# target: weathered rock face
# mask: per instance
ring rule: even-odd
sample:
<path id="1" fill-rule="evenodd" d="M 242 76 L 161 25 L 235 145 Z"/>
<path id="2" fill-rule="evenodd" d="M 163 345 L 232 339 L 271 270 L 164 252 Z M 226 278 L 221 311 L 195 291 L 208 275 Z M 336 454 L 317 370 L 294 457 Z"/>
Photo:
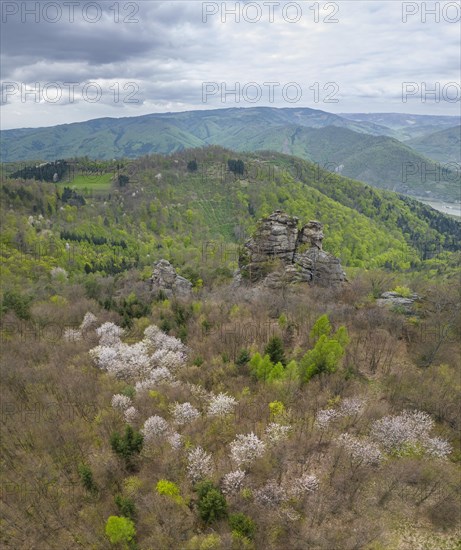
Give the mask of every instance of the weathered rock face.
<path id="1" fill-rule="evenodd" d="M 276 288 L 288 283 L 309 282 L 326 286 L 335 285 L 347 280 L 338 259 L 322 249 L 323 231 L 321 222 L 311 221 L 298 230 L 298 218 L 289 216 L 281 211 L 277 210 L 269 216 L 260 220 L 256 233 L 245 245 L 244 250 L 239 259 L 239 279 L 254 282 L 260 282 L 272 288 Z"/>
<path id="2" fill-rule="evenodd" d="M 396 292 L 389 291 L 382 293 L 380 298 L 376 300 L 377 306 L 387 307 L 391 309 L 396 309 L 401 311 L 401 312 L 409 315 L 414 313 L 414 306 L 416 302 L 421 298 L 415 293 L 408 297 L 404 297 Z"/>
<path id="3" fill-rule="evenodd" d="M 269 257 L 291 262 L 295 251 L 298 234 L 297 224 L 298 218 L 289 216 L 281 211 L 276 211 L 267 218 L 261 220 L 255 236 L 246 243 L 246 247 L 249 249 L 251 256 L 253 262 L 264 261 Z"/>
<path id="4" fill-rule="evenodd" d="M 192 292 L 192 283 L 182 276 L 178 275 L 174 267 L 165 259 L 162 259 L 154 264 L 154 268 L 152 276 L 150 280 L 151 291 L 156 294 L 161 291 L 169 298 L 173 297 L 180 298 L 188 298 Z"/>

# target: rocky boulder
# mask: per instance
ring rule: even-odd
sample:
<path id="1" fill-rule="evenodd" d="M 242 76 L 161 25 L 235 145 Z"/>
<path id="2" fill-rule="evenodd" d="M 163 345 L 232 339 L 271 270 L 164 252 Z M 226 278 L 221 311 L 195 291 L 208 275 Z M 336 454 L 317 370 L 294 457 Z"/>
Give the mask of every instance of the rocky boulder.
<path id="1" fill-rule="evenodd" d="M 376 300 L 377 305 L 383 307 L 387 307 L 393 310 L 401 311 L 401 312 L 409 315 L 410 314 L 414 313 L 414 305 L 420 298 L 415 292 L 409 296 L 403 296 L 393 291 L 389 291 L 381 294 L 380 298 Z"/>
<path id="2" fill-rule="evenodd" d="M 162 291 L 167 298 L 189 298 L 192 292 L 192 283 L 182 276 L 178 275 L 174 267 L 165 259 L 162 259 L 154 264 L 154 268 L 152 276 L 150 279 L 150 288 L 152 293 L 157 294 Z"/>
<path id="3" fill-rule="evenodd" d="M 288 283 L 307 282 L 328 286 L 338 284 L 346 280 L 345 274 L 342 269 L 339 259 L 322 250 L 323 226 L 319 221 L 311 221 L 299 229 L 297 217 L 292 217 L 281 211 L 277 210 L 267 217 L 260 220 L 255 234 L 245 245 L 239 259 L 239 271 L 236 276 L 238 281 L 261 282 L 272 289 Z"/>

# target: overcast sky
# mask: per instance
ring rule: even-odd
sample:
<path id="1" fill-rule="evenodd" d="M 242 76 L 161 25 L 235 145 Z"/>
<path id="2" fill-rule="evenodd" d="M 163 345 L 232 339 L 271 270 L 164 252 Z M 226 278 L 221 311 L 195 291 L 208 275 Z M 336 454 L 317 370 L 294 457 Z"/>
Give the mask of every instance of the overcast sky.
<path id="1" fill-rule="evenodd" d="M 36 2 L 3 1 L 1 30 L 2 128 L 34 127 L 81 121 L 95 118 L 136 116 L 149 113 L 240 106 L 310 107 L 332 112 L 405 112 L 417 114 L 460 115 L 460 20 L 461 6 L 459 1 L 425 2 L 426 8 L 436 8 L 438 14 L 424 13 L 423 3 L 388 0 L 319 2 L 251 2 L 137 1 L 55 2 L 43 0 L 34 14 Z M 238 23 L 235 14 L 225 13 L 223 6 L 237 11 Z M 402 98 L 402 87 L 407 93 L 406 103 Z"/>

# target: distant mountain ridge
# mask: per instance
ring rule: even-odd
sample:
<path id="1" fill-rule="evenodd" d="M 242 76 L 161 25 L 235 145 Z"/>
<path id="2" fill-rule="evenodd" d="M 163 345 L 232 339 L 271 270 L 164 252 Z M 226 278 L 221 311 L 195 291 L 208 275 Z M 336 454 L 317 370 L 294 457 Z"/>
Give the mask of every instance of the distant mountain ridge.
<path id="1" fill-rule="evenodd" d="M 406 141 L 405 144 L 411 147 L 422 154 L 441 162 L 446 163 L 461 163 L 461 125 L 452 127 Z"/>
<path id="2" fill-rule="evenodd" d="M 105 118 L 45 128 L 28 128 L 2 131 L 1 154 L 3 162 L 35 160 L 48 160 L 87 156 L 94 159 L 133 158 L 153 153 L 169 154 L 181 150 L 212 145 L 218 145 L 239 151 L 272 150 L 301 157 L 348 176 L 382 188 L 391 189 L 414 196 L 453 200 L 459 199 L 459 175 L 448 174 L 444 179 L 433 175 L 436 168 L 433 161 L 394 138 L 404 126 L 431 128 L 431 133 L 435 123 L 456 125 L 458 117 L 437 117 L 417 115 L 339 115 L 308 108 L 289 108 L 256 107 L 252 108 L 233 108 L 154 114 L 117 119 Z"/>

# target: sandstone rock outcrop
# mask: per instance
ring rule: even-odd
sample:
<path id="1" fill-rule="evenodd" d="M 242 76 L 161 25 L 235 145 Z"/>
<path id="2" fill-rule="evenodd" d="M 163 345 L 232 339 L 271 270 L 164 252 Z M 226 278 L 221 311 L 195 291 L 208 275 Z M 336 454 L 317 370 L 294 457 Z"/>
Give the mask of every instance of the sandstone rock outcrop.
<path id="1" fill-rule="evenodd" d="M 159 292 L 163 292 L 167 298 L 188 298 L 192 292 L 192 283 L 182 276 L 178 275 L 174 267 L 165 259 L 162 259 L 154 264 L 154 268 L 152 276 L 149 281 L 151 290 L 154 294 L 158 294 Z"/>
<path id="2" fill-rule="evenodd" d="M 346 278 L 341 266 L 339 259 L 322 249 L 323 232 L 321 223 L 317 221 L 311 221 L 300 229 L 298 227 L 298 218 L 277 210 L 267 217 L 260 220 L 255 234 L 245 245 L 239 259 L 239 272 L 237 276 L 238 281 L 261 282 L 266 286 L 277 288 L 285 283 L 307 282 L 327 286 L 335 285 L 344 282 Z"/>

